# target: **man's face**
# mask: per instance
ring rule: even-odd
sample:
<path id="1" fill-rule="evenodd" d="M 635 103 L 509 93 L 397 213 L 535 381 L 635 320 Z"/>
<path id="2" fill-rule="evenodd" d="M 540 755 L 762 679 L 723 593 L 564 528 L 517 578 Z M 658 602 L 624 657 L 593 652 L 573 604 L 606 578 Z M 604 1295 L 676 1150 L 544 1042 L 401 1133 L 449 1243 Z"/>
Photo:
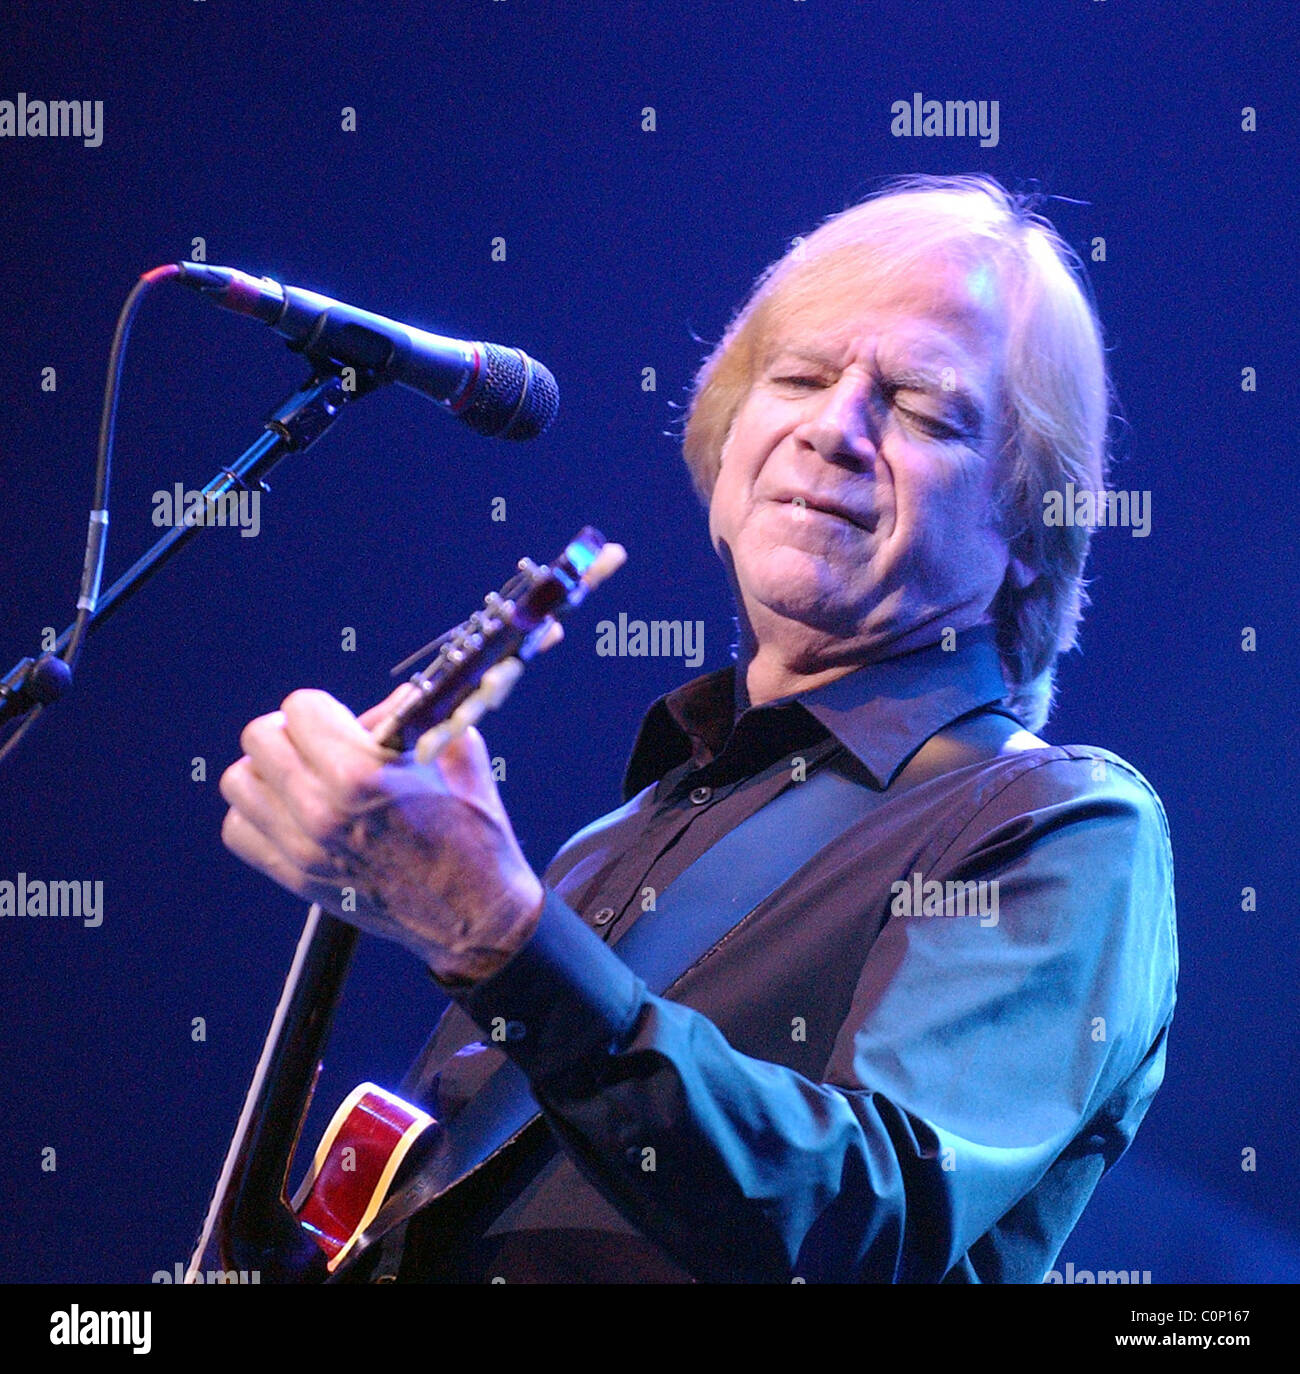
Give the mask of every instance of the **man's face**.
<path id="1" fill-rule="evenodd" d="M 744 619 L 758 645 L 788 645 L 796 658 L 848 661 L 859 652 L 932 643 L 947 625 L 959 629 L 982 622 L 1008 568 L 1008 548 L 995 527 L 993 499 L 1000 434 L 1002 311 L 991 271 L 933 259 L 887 290 L 864 290 L 859 299 L 802 307 L 769 338 L 756 377 L 729 433 L 710 507 L 710 536 L 728 568 Z"/>

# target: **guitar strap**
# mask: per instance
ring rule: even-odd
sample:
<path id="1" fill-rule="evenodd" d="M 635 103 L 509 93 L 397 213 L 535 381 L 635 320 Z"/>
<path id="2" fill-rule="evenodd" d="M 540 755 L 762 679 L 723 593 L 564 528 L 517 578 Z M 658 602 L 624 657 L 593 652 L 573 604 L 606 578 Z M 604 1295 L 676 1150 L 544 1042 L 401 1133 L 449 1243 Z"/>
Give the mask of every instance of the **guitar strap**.
<path id="1" fill-rule="evenodd" d="M 831 842 L 902 791 L 960 765 L 993 756 L 1020 724 L 985 707 L 975 719 L 982 728 L 977 746 L 947 738 L 953 726 L 931 737 L 884 792 L 838 770 L 843 754 L 835 755 L 805 781 L 793 783 L 695 859 L 658 897 L 655 909 L 641 915 L 614 947 L 622 961 L 645 982 L 651 995 L 663 996 L 752 913 Z M 328 1282 L 338 1282 L 374 1244 L 388 1237 L 376 1277 L 394 1277 L 400 1260 L 402 1234 L 396 1230 L 515 1141 L 541 1114 L 523 1072 L 507 1059 L 437 1136 L 437 1142 L 412 1179 L 396 1189 Z M 859 765 L 850 758 L 848 765 L 858 773 Z"/>

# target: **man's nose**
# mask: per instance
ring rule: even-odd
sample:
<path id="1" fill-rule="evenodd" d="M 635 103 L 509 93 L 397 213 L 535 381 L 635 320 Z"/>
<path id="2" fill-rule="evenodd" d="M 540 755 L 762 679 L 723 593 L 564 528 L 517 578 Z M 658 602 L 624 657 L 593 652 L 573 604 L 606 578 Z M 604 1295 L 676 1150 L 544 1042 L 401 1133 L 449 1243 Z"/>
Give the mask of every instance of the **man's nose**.
<path id="1" fill-rule="evenodd" d="M 810 397 L 810 412 L 797 428 L 796 436 L 830 462 L 859 470 L 868 467 L 874 460 L 878 440 L 877 423 L 872 407 L 872 385 L 869 379 L 846 372 L 837 382 Z"/>

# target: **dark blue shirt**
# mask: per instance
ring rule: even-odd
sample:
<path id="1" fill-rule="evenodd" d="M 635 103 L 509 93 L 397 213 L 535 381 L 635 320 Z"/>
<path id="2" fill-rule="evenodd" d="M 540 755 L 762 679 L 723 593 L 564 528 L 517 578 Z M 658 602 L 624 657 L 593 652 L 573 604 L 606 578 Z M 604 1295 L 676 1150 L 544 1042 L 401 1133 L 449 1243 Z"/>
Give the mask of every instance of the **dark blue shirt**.
<path id="1" fill-rule="evenodd" d="M 494 977 L 457 993 L 407 1085 L 449 1121 L 508 1053 L 526 1073 L 549 1128 L 546 1147 L 473 1220 L 454 1277 L 480 1281 L 704 1281 L 1041 1282 L 1101 1176 L 1129 1144 L 1162 1079 L 1177 969 L 1172 866 L 1166 818 L 1157 795 L 1134 768 L 1101 748 L 1045 745 L 1005 718 L 1005 690 L 990 630 L 962 635 L 953 653 L 936 646 L 862 668 L 818 690 L 735 713 L 733 669 L 702 676 L 656 703 L 646 716 L 626 773 L 626 805 L 570 840 L 547 869 L 544 913 L 532 939 Z M 778 793 L 820 767 L 837 768 L 886 793 L 879 808 L 826 845 L 662 997 L 652 996 L 616 954 L 617 941 L 688 864 Z M 905 765 L 927 741 L 1000 720 L 997 742 L 908 787 Z M 402 1279 L 445 1277 L 416 1224 L 408 1240 Z M 528 1033 L 499 1047 L 489 1043 L 492 1024 L 520 1023 Z"/>

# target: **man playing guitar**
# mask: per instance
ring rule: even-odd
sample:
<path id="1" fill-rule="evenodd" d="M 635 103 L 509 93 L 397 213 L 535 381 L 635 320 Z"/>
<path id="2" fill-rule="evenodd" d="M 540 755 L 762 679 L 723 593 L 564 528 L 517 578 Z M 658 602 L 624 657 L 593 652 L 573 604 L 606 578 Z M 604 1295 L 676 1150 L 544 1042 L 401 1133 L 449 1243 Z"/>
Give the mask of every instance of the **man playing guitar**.
<path id="1" fill-rule="evenodd" d="M 735 665 L 687 684 L 650 709 L 628 769 L 626 806 L 569 843 L 541 880 L 520 851 L 476 730 L 457 735 L 428 763 L 400 760 L 370 733 L 384 706 L 358 718 L 322 691 L 297 691 L 242 732 L 243 757 L 223 775 L 224 843 L 279 884 L 421 959 L 454 1001 L 407 1087 L 449 1129 L 482 1098 L 503 1059 L 522 1072 L 545 1123 L 544 1140 L 513 1175 L 458 1212 L 443 1253 L 417 1211 L 395 1242 L 373 1246 L 355 1274 L 407 1280 L 1041 1282 L 1100 1177 L 1129 1143 L 1161 1080 L 1176 970 L 1171 858 L 1161 803 L 1132 767 L 1101 749 L 1044 743 L 1055 658 L 1075 641 L 1089 529 L 1045 522 L 1045 493 L 1103 489 L 1109 394 L 1099 327 L 1052 229 L 986 178 L 912 178 L 831 219 L 765 274 L 698 377 L 684 448 L 734 594 L 740 634 Z M 664 915 L 643 897 L 691 880 L 713 849 L 786 804 L 790 825 L 747 830 L 731 875 L 781 849 L 815 777 L 833 778 L 871 803 L 736 914 L 737 924 L 657 993 L 618 954 L 628 934 Z M 730 877 L 713 875 L 712 906 L 734 901 Z"/>

